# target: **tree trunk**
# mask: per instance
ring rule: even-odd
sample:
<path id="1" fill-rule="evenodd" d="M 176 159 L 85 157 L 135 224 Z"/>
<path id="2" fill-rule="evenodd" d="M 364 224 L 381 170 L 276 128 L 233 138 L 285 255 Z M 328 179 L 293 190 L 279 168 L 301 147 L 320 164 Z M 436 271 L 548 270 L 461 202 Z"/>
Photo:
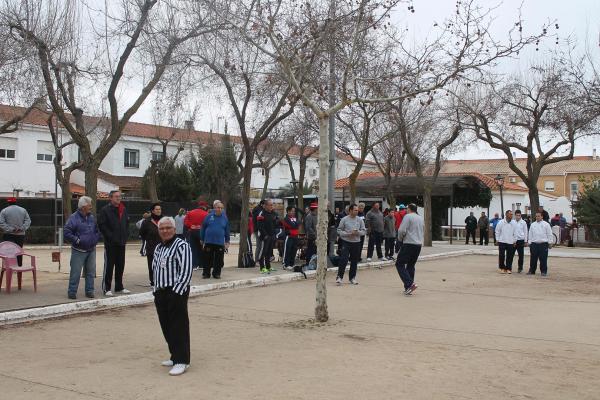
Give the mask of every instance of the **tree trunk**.
<path id="1" fill-rule="evenodd" d="M 92 209 L 97 210 L 96 206 L 97 196 L 97 189 L 98 171 L 99 165 L 94 162 L 89 162 L 84 165 L 85 185 L 85 195 L 90 197 L 92 201 Z"/>
<path id="2" fill-rule="evenodd" d="M 150 200 L 153 204 L 159 201 L 157 190 L 157 168 L 155 163 L 151 163 L 150 169 L 148 177 L 148 189 Z"/>
<path id="3" fill-rule="evenodd" d="M 540 202 L 539 199 L 539 191 L 536 184 L 537 180 L 536 178 L 536 180 L 532 180 L 531 184 L 528 183 L 529 194 L 530 206 L 530 215 L 535 218 L 535 213 L 538 211 Z M 504 209 L 503 212 L 504 214 Z"/>
<path id="4" fill-rule="evenodd" d="M 246 152 L 242 181 L 241 205 L 240 224 L 240 236 L 238 260 L 238 267 L 243 267 L 243 257 L 248 251 L 247 238 L 248 240 L 248 232 L 249 204 L 252 174 L 253 154 L 252 152 Z"/>
<path id="5" fill-rule="evenodd" d="M 423 194 L 424 216 L 424 246 L 428 247 L 432 247 L 432 204 L 431 187 L 425 185 L 423 189 Z"/>
<path id="6" fill-rule="evenodd" d="M 356 184 L 358 173 L 354 170 L 351 175 L 349 177 L 350 199 L 350 204 L 356 204 Z"/>
<path id="7" fill-rule="evenodd" d="M 319 158 L 319 189 L 317 237 L 317 255 L 318 261 L 316 277 L 316 295 L 315 322 L 326 322 L 329 318 L 328 314 L 327 299 L 326 277 L 327 267 L 327 240 L 328 218 L 327 210 L 328 194 L 329 156 L 329 138 L 328 134 L 329 126 L 329 114 L 319 116 L 319 133 L 320 137 Z"/>
<path id="8" fill-rule="evenodd" d="M 301 156 L 299 162 L 300 168 L 298 182 L 299 180 L 298 189 L 298 195 L 297 193 L 298 201 L 298 208 L 304 213 L 304 200 L 303 196 L 304 196 L 306 167 L 307 159 Z"/>
<path id="9" fill-rule="evenodd" d="M 262 192 L 262 198 L 265 199 L 268 191 L 268 186 L 270 175 L 270 169 L 264 168 L 263 168 L 265 172 L 264 178 L 264 182 Z"/>
<path id="10" fill-rule="evenodd" d="M 70 188 L 70 177 L 73 170 L 67 167 L 63 172 L 63 177 L 61 181 L 59 181 L 61 187 L 63 208 L 63 218 L 66 222 L 66 220 L 72 213 L 72 207 L 71 202 L 72 194 Z"/>

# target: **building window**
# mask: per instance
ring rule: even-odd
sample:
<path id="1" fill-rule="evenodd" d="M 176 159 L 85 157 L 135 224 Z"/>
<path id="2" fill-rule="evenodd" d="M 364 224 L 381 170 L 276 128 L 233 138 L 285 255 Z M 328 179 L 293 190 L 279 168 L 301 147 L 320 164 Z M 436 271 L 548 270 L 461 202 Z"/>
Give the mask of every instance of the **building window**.
<path id="1" fill-rule="evenodd" d="M 54 157 L 54 146 L 52 142 L 48 141 L 44 141 L 38 140 L 37 143 L 37 158 L 36 156 L 37 161 L 48 162 L 52 162 Z"/>
<path id="2" fill-rule="evenodd" d="M 0 159 L 14 159 L 16 158 L 16 154 L 15 150 L 9 149 L 0 148 Z"/>
<path id="3" fill-rule="evenodd" d="M 516 183 L 517 181 L 518 180 L 514 177 L 509 177 L 509 182 L 512 183 Z"/>
<path id="4" fill-rule="evenodd" d="M 555 186 L 554 181 L 545 181 L 544 185 L 544 190 L 548 192 L 552 192 L 555 190 Z"/>
<path id="5" fill-rule="evenodd" d="M 124 149 L 124 167 L 129 168 L 139 168 L 139 150 L 128 149 Z"/>
<path id="6" fill-rule="evenodd" d="M 570 189 L 571 195 L 577 195 L 579 192 L 579 183 L 577 182 L 571 182 L 570 185 Z"/>
<path id="7" fill-rule="evenodd" d="M 152 151 L 152 161 L 163 161 L 164 157 L 164 155 L 162 151 Z"/>

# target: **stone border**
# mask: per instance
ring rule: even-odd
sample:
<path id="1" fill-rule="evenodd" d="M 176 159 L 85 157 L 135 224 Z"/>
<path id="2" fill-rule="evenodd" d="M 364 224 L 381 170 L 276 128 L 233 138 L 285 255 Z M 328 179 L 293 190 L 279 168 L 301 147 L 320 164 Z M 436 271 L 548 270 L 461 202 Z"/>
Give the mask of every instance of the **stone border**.
<path id="1" fill-rule="evenodd" d="M 151 292 L 141 293 L 69 303 L 10 311 L 0 313 L 0 327 L 9 325 L 86 313 L 101 310 L 107 310 L 131 306 L 148 304 L 153 302 L 153 296 Z M 243 288 L 267 286 L 305 279 L 302 273 L 290 273 L 278 275 L 259 276 L 254 278 L 229 281 L 192 286 L 190 290 L 190 297 L 200 296 L 205 294 Z M 492 249 L 466 249 L 419 256 L 419 261 L 423 261 L 467 255 L 493 255 L 498 254 Z M 361 263 L 358 269 L 381 268 L 394 265 L 394 261 L 375 261 L 377 262 Z M 316 271 L 305 271 L 308 279 L 316 277 Z M 553 255 L 556 257 L 577 258 L 572 255 Z M 338 267 L 327 269 L 331 272 L 337 272 Z M 595 257 L 578 257 L 581 258 L 600 258 L 600 254 Z"/>

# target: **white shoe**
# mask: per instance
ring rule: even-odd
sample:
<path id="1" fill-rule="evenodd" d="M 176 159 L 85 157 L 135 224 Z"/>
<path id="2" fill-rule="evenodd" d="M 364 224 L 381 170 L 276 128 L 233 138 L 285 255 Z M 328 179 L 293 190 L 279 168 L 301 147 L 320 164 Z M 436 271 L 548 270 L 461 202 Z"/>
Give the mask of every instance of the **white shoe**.
<path id="1" fill-rule="evenodd" d="M 367 258 L 366 260 L 367 262 L 371 262 L 372 260 L 372 258 Z"/>
<path id="2" fill-rule="evenodd" d="M 339 275 L 336 279 L 336 283 L 337 285 L 341 285 L 343 282 L 341 277 L 340 279 Z"/>
<path id="3" fill-rule="evenodd" d="M 112 297 L 113 295 L 112 291 L 108 290 L 110 291 L 105 292 L 105 293 L 104 295 L 108 297 Z"/>
<path id="4" fill-rule="evenodd" d="M 172 360 L 166 360 L 161 362 L 161 365 L 165 367 L 173 367 L 174 364 Z"/>
<path id="5" fill-rule="evenodd" d="M 122 289 L 122 290 L 115 293 L 122 294 L 130 294 L 131 292 L 130 290 L 126 289 Z"/>
<path id="6" fill-rule="evenodd" d="M 356 279 L 351 279 L 350 282 L 350 284 L 354 285 L 358 285 L 358 283 Z"/>
<path id="7" fill-rule="evenodd" d="M 187 364 L 175 364 L 171 369 L 169 372 L 169 375 L 174 376 L 180 375 L 182 374 L 188 369 L 189 365 Z"/>

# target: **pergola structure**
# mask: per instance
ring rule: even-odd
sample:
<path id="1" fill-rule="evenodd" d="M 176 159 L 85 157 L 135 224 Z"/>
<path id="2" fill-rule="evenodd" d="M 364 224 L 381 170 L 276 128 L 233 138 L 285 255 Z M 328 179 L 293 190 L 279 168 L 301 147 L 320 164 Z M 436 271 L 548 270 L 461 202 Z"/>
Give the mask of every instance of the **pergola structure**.
<path id="1" fill-rule="evenodd" d="M 440 174 L 432 187 L 432 197 L 449 197 L 450 218 L 449 223 L 451 231 L 453 226 L 452 210 L 456 206 L 460 207 L 473 206 L 489 207 L 489 201 L 491 197 L 490 184 L 485 182 L 483 176 L 479 175 L 459 174 Z M 389 194 L 394 196 L 413 197 L 421 196 L 423 192 L 423 184 L 429 184 L 433 181 L 431 175 L 420 178 L 414 175 L 402 175 L 392 178 L 389 188 L 384 177 L 378 176 L 361 179 L 356 182 L 356 189 L 357 197 L 383 197 Z M 452 234 L 449 241 L 452 242 Z"/>

